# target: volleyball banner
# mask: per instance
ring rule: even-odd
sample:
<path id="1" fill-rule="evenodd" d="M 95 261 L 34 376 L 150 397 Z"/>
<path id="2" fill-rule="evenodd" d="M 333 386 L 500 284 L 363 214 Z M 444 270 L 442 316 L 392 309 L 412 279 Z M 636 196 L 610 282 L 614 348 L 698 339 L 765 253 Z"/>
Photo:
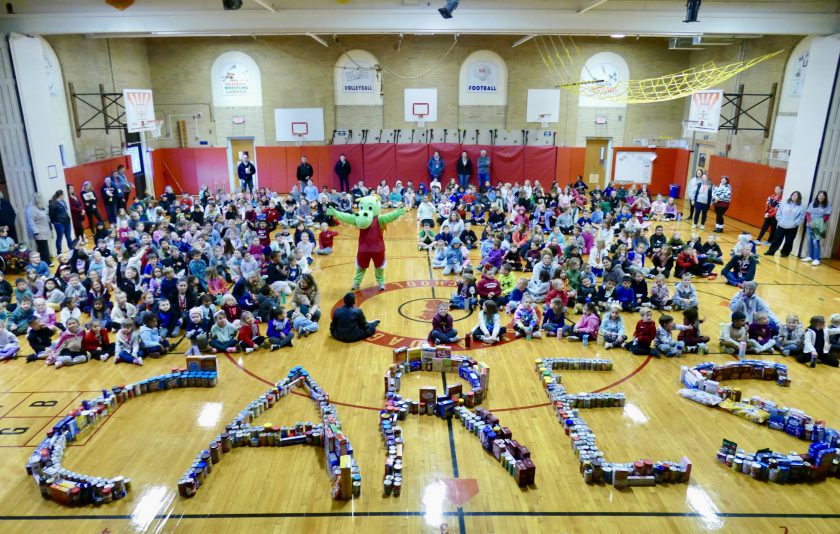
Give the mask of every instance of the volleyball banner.
<path id="1" fill-rule="evenodd" d="M 718 131 L 720 122 L 720 113 L 723 97 L 723 90 L 706 90 L 692 94 L 687 130 L 694 131 L 715 133 Z"/>
<path id="2" fill-rule="evenodd" d="M 155 125 L 155 117 L 152 90 L 144 89 L 125 89 L 123 93 L 127 131 L 131 133 L 154 130 Z"/>

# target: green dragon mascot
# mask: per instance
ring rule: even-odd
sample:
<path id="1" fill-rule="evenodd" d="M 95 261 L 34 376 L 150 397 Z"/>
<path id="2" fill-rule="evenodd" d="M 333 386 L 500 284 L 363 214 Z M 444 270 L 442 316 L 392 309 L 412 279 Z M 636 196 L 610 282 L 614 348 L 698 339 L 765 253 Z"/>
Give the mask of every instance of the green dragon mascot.
<path id="1" fill-rule="evenodd" d="M 357 290 L 360 285 L 372 260 L 375 268 L 375 276 L 380 290 L 384 290 L 384 273 L 386 262 L 383 232 L 384 227 L 405 214 L 405 209 L 401 208 L 385 214 L 381 214 L 382 205 L 378 195 L 370 195 L 360 199 L 358 203 L 358 210 L 355 214 L 339 212 L 332 208 L 327 209 L 327 214 L 346 224 L 352 225 L 360 229 L 359 234 L 355 273 L 352 290 Z"/>

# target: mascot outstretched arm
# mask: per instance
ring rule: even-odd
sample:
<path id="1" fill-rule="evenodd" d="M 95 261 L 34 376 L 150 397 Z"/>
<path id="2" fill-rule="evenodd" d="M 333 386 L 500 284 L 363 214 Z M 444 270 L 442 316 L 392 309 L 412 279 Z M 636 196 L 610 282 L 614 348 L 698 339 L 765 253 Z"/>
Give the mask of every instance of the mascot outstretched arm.
<path id="1" fill-rule="evenodd" d="M 353 282 L 352 291 L 359 288 L 371 261 L 373 262 L 375 269 L 375 276 L 380 290 L 384 290 L 384 271 L 386 263 L 384 237 L 382 231 L 386 225 L 394 221 L 406 213 L 403 207 L 386 214 L 381 214 L 381 201 L 377 194 L 360 198 L 356 214 L 339 212 L 332 208 L 327 209 L 327 214 L 346 224 L 352 225 L 360 229 L 356 262 L 356 271 Z"/>

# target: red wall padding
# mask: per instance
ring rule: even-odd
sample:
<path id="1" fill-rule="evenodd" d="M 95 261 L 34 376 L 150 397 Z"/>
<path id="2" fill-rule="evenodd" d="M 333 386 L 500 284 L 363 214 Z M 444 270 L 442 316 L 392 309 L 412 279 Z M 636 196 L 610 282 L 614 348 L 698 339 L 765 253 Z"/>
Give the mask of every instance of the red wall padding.
<path id="1" fill-rule="evenodd" d="M 193 149 L 163 148 L 152 151 L 152 158 L 154 173 L 155 192 L 158 196 L 163 193 L 165 186 L 171 185 L 176 193 L 188 192 L 194 194 L 198 192 L 201 185 L 206 184 L 214 191 L 218 188 L 227 190 L 230 184 L 228 173 L 227 150 L 223 148 L 201 148 Z"/>
<path id="2" fill-rule="evenodd" d="M 286 147 L 256 147 L 256 154 L 257 178 L 259 186 L 268 188 L 275 191 L 289 191 L 291 186 L 289 185 L 288 174 L 286 163 Z"/>
<path id="3" fill-rule="evenodd" d="M 133 174 L 131 167 L 131 158 L 127 156 L 121 156 L 108 159 L 91 162 L 63 169 L 67 185 L 73 185 L 76 191 L 77 196 L 81 197 L 82 187 L 85 181 L 90 181 L 95 192 L 99 200 L 99 210 L 104 219 L 106 212 L 105 207 L 100 190 L 106 176 L 110 176 L 116 169 L 118 165 L 122 164 L 126 166 L 126 175 L 131 183 L 134 183 Z M 87 218 L 85 218 L 85 224 L 87 227 Z"/>
<path id="4" fill-rule="evenodd" d="M 425 144 L 414 143 L 416 144 L 396 144 L 396 174 L 405 184 L 407 180 L 412 180 L 416 187 L 421 183 L 429 184 L 429 175 L 427 165 L 430 157 L 429 146 Z"/>
<path id="5" fill-rule="evenodd" d="M 524 152 L 523 176 L 532 182 L 539 181 L 544 188 L 550 185 L 550 177 L 555 176 L 556 170 L 556 147 L 550 146 L 541 147 L 533 146 L 525 146 Z"/>
<path id="6" fill-rule="evenodd" d="M 525 151 L 523 146 L 496 146 L 493 150 L 493 182 L 499 181 L 512 183 L 517 181 L 522 182 L 524 169 L 524 157 Z"/>
<path id="7" fill-rule="evenodd" d="M 582 175 L 584 171 L 585 147 L 557 147 L 555 178 L 558 184 L 565 186 L 566 184 L 575 183 L 577 175 Z"/>
<path id="8" fill-rule="evenodd" d="M 775 185 L 784 186 L 786 174 L 786 169 L 715 156 L 711 156 L 708 171 L 709 178 L 716 184 L 720 182 L 720 177 L 725 175 L 729 177 L 732 190 L 732 201 L 725 216 L 759 227 L 762 225 L 766 200 L 773 192 Z"/>
<path id="9" fill-rule="evenodd" d="M 383 177 L 391 185 L 397 180 L 429 183 L 427 164 L 434 150 L 439 150 L 446 163 L 446 181 L 455 176 L 457 163 L 461 150 L 466 150 L 473 161 L 472 183 L 477 183 L 475 160 L 482 148 L 487 149 L 492 161 L 491 174 L 493 183 L 538 180 L 546 187 L 553 177 L 561 185 L 573 182 L 576 176 L 583 173 L 585 147 L 541 147 L 461 145 L 455 143 L 425 144 L 398 144 L 382 143 L 295 147 L 256 147 L 257 184 L 287 193 L 296 182 L 296 170 L 302 155 L 306 154 L 315 172 L 315 182 L 317 186 L 338 187 L 338 181 L 333 169 L 340 153 L 344 153 L 352 165 L 351 184 L 363 180 L 368 187 L 375 187 Z M 186 149 L 158 149 L 152 152 L 156 194 L 161 195 L 165 185 L 172 185 L 176 192 L 197 192 L 200 184 L 207 183 L 212 189 L 229 187 L 227 153 L 225 148 L 190 148 Z M 690 152 L 682 149 L 658 148 L 649 191 L 666 194 L 671 183 L 683 185 L 688 171 Z M 735 165 L 732 170 L 721 170 L 719 174 L 753 176 L 763 179 L 770 173 L 773 183 L 784 183 L 784 170 L 732 160 L 725 160 L 734 163 L 728 164 L 718 161 L 719 167 L 710 167 L 713 171 L 730 168 L 722 165 Z M 619 147 L 614 150 L 642 151 L 653 150 L 641 147 Z M 95 174 L 101 174 L 99 186 L 106 173 L 96 169 Z M 106 160 L 95 164 L 109 165 Z"/>
<path id="10" fill-rule="evenodd" d="M 397 177 L 396 154 L 396 145 L 388 143 L 378 143 L 376 144 L 368 144 L 362 145 L 363 151 L 364 170 L 370 183 L 370 187 L 377 185 L 384 179 L 389 186 L 393 186 Z"/>

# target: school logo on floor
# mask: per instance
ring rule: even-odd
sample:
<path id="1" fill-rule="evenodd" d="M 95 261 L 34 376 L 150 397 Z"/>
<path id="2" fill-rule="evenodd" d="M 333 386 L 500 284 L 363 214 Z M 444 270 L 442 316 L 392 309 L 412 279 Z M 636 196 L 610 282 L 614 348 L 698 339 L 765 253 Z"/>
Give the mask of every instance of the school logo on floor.
<path id="1" fill-rule="evenodd" d="M 425 335 L 431 331 L 433 318 L 441 305 L 449 306 L 450 299 L 457 286 L 455 280 L 409 280 L 386 283 L 385 290 L 381 291 L 375 286 L 356 291 L 356 304 L 364 309 L 368 320 L 381 319 L 381 316 L 374 314 L 377 306 L 390 306 L 397 296 L 393 292 L 405 292 L 405 300 L 397 299 L 397 315 L 383 321 L 375 334 L 365 341 L 380 346 L 391 348 L 420 346 L 427 342 Z M 449 309 L 460 337 L 473 330 L 478 324 L 478 308 L 473 310 L 465 309 Z M 505 315 L 502 308 L 502 322 L 509 331 L 496 346 L 516 340 L 512 331 L 512 316 Z M 465 351 L 491 347 L 474 339 L 468 349 L 463 339 L 453 345 L 454 350 Z M 333 307 L 333 311 L 343 305 L 341 299 Z M 399 322 L 405 322 L 402 329 Z"/>

